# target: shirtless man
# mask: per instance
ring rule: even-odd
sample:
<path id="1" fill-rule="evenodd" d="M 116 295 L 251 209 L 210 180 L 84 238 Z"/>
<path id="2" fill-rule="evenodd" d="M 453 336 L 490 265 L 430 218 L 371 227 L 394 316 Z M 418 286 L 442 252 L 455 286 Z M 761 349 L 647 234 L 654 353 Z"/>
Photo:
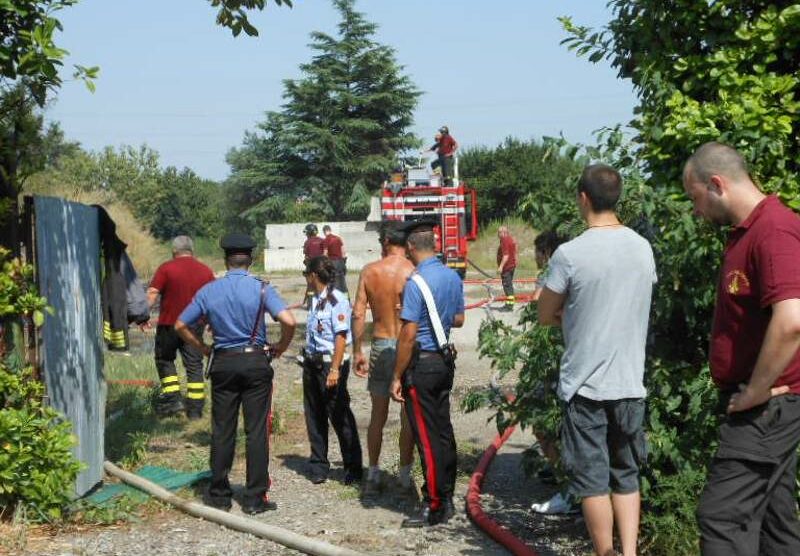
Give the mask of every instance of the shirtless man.
<path id="1" fill-rule="evenodd" d="M 387 420 L 390 397 L 390 390 L 395 362 L 397 338 L 401 324 L 399 317 L 403 289 L 415 266 L 406 258 L 405 235 L 396 228 L 393 222 L 388 222 L 381 228 L 380 241 L 383 248 L 381 260 L 371 263 L 364 267 L 360 275 L 356 300 L 354 304 L 352 322 L 354 371 L 357 376 L 368 377 L 368 387 L 372 401 L 372 409 L 367 438 L 367 445 L 370 465 L 364 494 L 376 494 L 380 489 L 381 478 L 379 460 L 382 443 L 383 428 Z M 401 410 L 400 453 L 400 484 L 405 489 L 410 489 L 414 442 L 404 410 Z M 369 366 L 362 350 L 367 304 L 371 310 L 373 318 L 373 336 L 370 353 Z"/>

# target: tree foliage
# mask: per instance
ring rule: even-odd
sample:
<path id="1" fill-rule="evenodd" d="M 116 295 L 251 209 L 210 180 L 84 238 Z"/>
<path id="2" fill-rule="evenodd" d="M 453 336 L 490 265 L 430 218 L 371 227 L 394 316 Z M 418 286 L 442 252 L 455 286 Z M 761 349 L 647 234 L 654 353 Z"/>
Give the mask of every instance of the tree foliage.
<path id="1" fill-rule="evenodd" d="M 44 385 L 33 377 L 32 368 L 21 363 L 18 358 L 3 356 L 0 360 L 0 508 L 12 511 L 19 503 L 32 511 L 27 514 L 36 520 L 48 520 L 60 517 L 63 507 L 69 502 L 80 466 L 71 452 L 74 441 L 69 423 L 57 412 L 43 403 Z M 13 318 L 27 318 L 39 327 L 44 319 L 44 311 L 48 310 L 45 300 L 39 296 L 33 284 L 33 267 L 10 258 L 7 250 L 0 248 L 0 319 L 6 324 Z"/>
<path id="2" fill-rule="evenodd" d="M 232 150 L 228 158 L 233 173 L 229 183 L 235 212 L 252 223 L 268 215 L 284 221 L 297 213 L 285 207 L 301 206 L 300 212 L 307 212 L 319 218 L 357 218 L 365 216 L 369 208 L 369 192 L 374 191 L 397 162 L 398 153 L 419 144 L 409 130 L 419 93 L 397 63 L 392 49 L 373 40 L 378 27 L 354 9 L 354 0 L 333 0 L 341 18 L 336 36 L 320 32 L 311 33 L 311 47 L 315 54 L 311 61 L 301 66 L 303 77 L 285 82 L 283 111 L 269 113 L 256 132 L 247 134 L 242 148 Z M 252 203 L 240 204 L 241 199 L 247 199 Z"/>
<path id="3" fill-rule="evenodd" d="M 267 4 L 267 0 L 209 0 L 212 7 L 219 8 L 217 14 L 216 23 L 230 29 L 234 37 L 239 35 L 243 29 L 248 36 L 258 36 L 258 31 L 251 23 L 248 18 L 247 12 L 254 10 L 263 11 Z M 291 8 L 292 4 L 291 0 L 272 0 L 276 5 L 280 6 L 285 5 Z"/>
<path id="4" fill-rule="evenodd" d="M 0 4 L 0 90 L 12 86 L 18 81 L 22 81 L 28 91 L 40 106 L 44 105 L 48 91 L 58 89 L 62 82 L 59 71 L 68 52 L 55 44 L 55 34 L 63 28 L 56 15 L 60 10 L 76 4 L 78 0 L 2 0 Z M 97 77 L 99 68 L 74 65 L 73 77 L 84 80 L 88 87 L 93 90 L 93 79 Z"/>
<path id="5" fill-rule="evenodd" d="M 524 141 L 510 137 L 496 147 L 475 147 L 466 149 L 459 157 L 460 172 L 467 183 L 477 191 L 479 202 L 479 216 L 481 224 L 517 215 L 520 207 L 519 201 L 527 194 L 536 194 L 538 204 L 547 204 L 549 198 L 553 197 L 552 192 L 580 171 L 580 166 L 574 159 L 574 153 L 551 148 L 552 140 L 538 141 Z M 533 225 L 539 228 L 539 223 L 534 221 Z"/>
<path id="6" fill-rule="evenodd" d="M 611 0 L 613 20 L 601 30 L 575 25 L 569 17 L 561 19 L 569 35 L 564 43 L 593 62 L 608 61 L 624 79 L 630 79 L 639 98 L 629 138 L 616 129 L 605 134 L 597 146 L 578 149 L 586 161 L 606 161 L 622 171 L 626 184 L 626 197 L 621 208 L 622 220 L 650 238 L 655 254 L 660 282 L 654 292 L 647 365 L 649 462 L 643 479 L 645 551 L 654 554 L 694 554 L 698 552 L 694 510 L 717 439 L 717 394 L 706 365 L 717 270 L 722 252 L 722 233 L 692 218 L 692 208 L 681 188 L 681 174 L 685 160 L 701 144 L 714 139 L 735 146 L 749 162 L 754 178 L 768 191 L 777 193 L 794 208 L 800 207 L 797 175 L 800 158 L 797 117 L 800 76 L 797 72 L 799 54 L 800 6 L 794 3 L 729 0 L 705 2 L 638 0 Z M 505 329 L 497 323 L 482 333 L 482 350 L 500 370 L 522 367 L 515 405 L 484 395 L 484 401 L 497 405 L 500 424 L 516 421 L 533 428 L 553 431 L 559 412 L 552 405 L 533 408 L 540 400 L 533 394 L 547 388 L 552 379 L 558 339 L 535 325 L 535 307 L 522 317 L 520 329 Z M 522 211 L 534 221 L 575 233 L 583 230 L 574 207 L 574 181 L 554 192 L 545 208 L 538 197 L 530 194 L 522 203 Z M 568 146 L 556 143 L 552 146 L 564 151 Z"/>

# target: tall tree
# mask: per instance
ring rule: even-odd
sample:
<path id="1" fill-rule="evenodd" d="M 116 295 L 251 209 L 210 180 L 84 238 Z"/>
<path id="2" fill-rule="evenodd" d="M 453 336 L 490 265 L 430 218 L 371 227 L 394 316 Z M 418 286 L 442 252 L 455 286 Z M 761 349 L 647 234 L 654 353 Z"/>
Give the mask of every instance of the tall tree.
<path id="1" fill-rule="evenodd" d="M 378 27 L 354 9 L 355 0 L 333 0 L 341 16 L 336 37 L 319 31 L 311 34 L 311 47 L 316 53 L 310 62 L 301 66 L 302 78 L 285 81 L 285 103 L 281 112 L 271 112 L 259 127 L 260 133 L 247 136 L 243 147 L 231 152 L 232 180 L 239 187 L 255 192 L 269 183 L 269 196 L 258 197 L 256 209 L 274 205 L 274 188 L 279 187 L 284 200 L 293 202 L 307 198 L 319 211 L 318 217 L 338 218 L 366 216 L 369 206 L 369 195 L 397 162 L 398 153 L 420 144 L 409 130 L 420 93 L 396 62 L 394 50 L 373 40 Z"/>

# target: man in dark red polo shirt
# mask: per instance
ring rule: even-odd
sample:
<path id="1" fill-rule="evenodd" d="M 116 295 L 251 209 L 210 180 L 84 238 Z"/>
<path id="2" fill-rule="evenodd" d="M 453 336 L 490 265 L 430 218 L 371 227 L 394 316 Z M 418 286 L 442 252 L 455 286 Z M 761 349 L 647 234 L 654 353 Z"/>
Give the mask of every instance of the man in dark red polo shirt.
<path id="1" fill-rule="evenodd" d="M 455 152 L 458 148 L 458 143 L 450 134 L 447 126 L 443 126 L 439 129 L 440 137 L 437 142 L 436 149 L 438 156 L 438 160 L 443 176 L 446 185 L 451 186 L 454 175 L 454 158 Z"/>
<path id="2" fill-rule="evenodd" d="M 497 252 L 497 261 L 498 267 L 497 271 L 500 275 L 503 288 L 506 299 L 503 311 L 512 311 L 515 301 L 513 281 L 514 274 L 517 262 L 517 245 L 506 226 L 500 226 L 498 229 L 499 244 Z"/>
<path id="3" fill-rule="evenodd" d="M 318 228 L 316 224 L 310 223 L 305 226 L 304 231 L 306 238 L 303 247 L 303 253 L 304 255 L 303 264 L 304 269 L 310 260 L 316 257 L 324 255 L 324 240 L 318 236 Z M 305 301 L 306 309 L 310 311 L 312 299 L 315 293 L 312 288 L 308 285 L 305 296 Z"/>
<path id="4" fill-rule="evenodd" d="M 709 466 L 707 482 L 697 510 L 701 534 L 701 548 L 704 555 L 755 555 L 786 556 L 800 554 L 800 524 L 797 511 L 796 487 L 797 449 L 800 442 L 800 245 L 800 218 L 773 196 L 765 196 L 752 181 L 742 156 L 734 149 L 718 143 L 708 143 L 699 148 L 686 163 L 683 176 L 684 187 L 693 204 L 695 214 L 717 224 L 731 226 L 720 273 L 710 347 L 710 370 L 728 408 L 721 424 L 718 450 Z"/>
<path id="5" fill-rule="evenodd" d="M 333 262 L 336 272 L 334 279 L 334 287 L 348 295 L 346 280 L 346 257 L 342 239 L 338 236 L 332 233 L 331 226 L 326 224 L 323 228 L 323 233 L 325 237 L 323 241 L 323 254 Z"/>
<path id="6" fill-rule="evenodd" d="M 173 259 L 163 264 L 156 270 L 147 292 L 150 308 L 160 295 L 160 309 L 155 341 L 155 363 L 160 378 L 161 390 L 155 406 L 156 415 L 167 416 L 179 413 L 184 409 L 175 363 L 176 355 L 180 351 L 187 378 L 186 411 L 188 419 L 199 419 L 202 415 L 205 397 L 205 388 L 201 353 L 181 339 L 174 330 L 174 325 L 179 315 L 192 300 L 195 294 L 202 286 L 214 280 L 213 271 L 193 257 L 193 241 L 187 236 L 178 236 L 172 241 Z M 199 324 L 194 331 L 197 337 L 202 337 L 203 325 Z"/>

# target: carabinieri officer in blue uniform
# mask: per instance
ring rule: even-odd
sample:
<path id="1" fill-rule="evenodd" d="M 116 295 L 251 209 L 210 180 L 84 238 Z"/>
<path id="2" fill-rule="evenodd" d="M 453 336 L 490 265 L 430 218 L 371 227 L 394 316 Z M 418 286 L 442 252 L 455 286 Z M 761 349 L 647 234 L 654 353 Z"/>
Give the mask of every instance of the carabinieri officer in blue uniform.
<path id="1" fill-rule="evenodd" d="M 212 437 L 210 459 L 212 477 L 206 503 L 220 509 L 230 510 L 232 493 L 228 475 L 233 463 L 239 407 L 242 406 L 246 432 L 246 481 L 241 510 L 250 515 L 277 508 L 268 498 L 269 479 L 268 470 L 269 453 L 267 421 L 271 405 L 273 370 L 269 362 L 284 353 L 292 338 L 295 327 L 294 317 L 272 286 L 249 273 L 255 241 L 245 234 L 229 234 L 222 238 L 220 245 L 225 252 L 226 275 L 202 287 L 176 321 L 175 329 L 183 339 L 209 357 L 209 372 L 212 388 Z M 213 346 L 207 346 L 190 328 L 203 318 L 211 327 L 214 340 Z M 280 323 L 281 335 L 277 344 L 268 346 L 266 334 L 265 313 Z"/>
<path id="2" fill-rule="evenodd" d="M 404 403 L 418 449 L 424 474 L 423 497 L 425 505 L 421 514 L 403 521 L 403 527 L 420 527 L 446 522 L 454 513 L 453 498 L 456 476 L 456 445 L 450 414 L 450 393 L 453 384 L 455 367 L 455 352 L 451 345 L 440 346 L 434 332 L 431 315 L 419 285 L 415 282 L 413 273 L 404 287 L 401 315 L 402 324 L 398 339 L 394 378 L 390 392 L 394 400 Z M 415 274 L 421 276 L 431 293 L 446 338 L 449 338 L 451 328 L 464 326 L 464 309 L 463 283 L 456 272 L 442 264 L 436 255 L 433 225 L 430 221 L 411 221 L 400 227 L 408 234 L 406 242 L 408 255 L 416 267 Z"/>
<path id="3" fill-rule="evenodd" d="M 339 441 L 345 470 L 344 483 L 349 484 L 362 479 L 362 453 L 355 418 L 350 407 L 350 397 L 347 387 L 350 364 L 346 357 L 348 347 L 352 342 L 350 326 L 351 318 L 351 308 L 346 295 L 333 287 L 336 271 L 333 261 L 324 256 L 316 256 L 307 261 L 304 273 L 309 291 L 313 292 L 306 330 L 306 344 L 303 356 L 303 385 L 305 417 L 311 450 L 309 463 L 312 483 L 318 484 L 326 481 L 330 467 L 328 456 L 328 420 L 332 424 Z"/>

